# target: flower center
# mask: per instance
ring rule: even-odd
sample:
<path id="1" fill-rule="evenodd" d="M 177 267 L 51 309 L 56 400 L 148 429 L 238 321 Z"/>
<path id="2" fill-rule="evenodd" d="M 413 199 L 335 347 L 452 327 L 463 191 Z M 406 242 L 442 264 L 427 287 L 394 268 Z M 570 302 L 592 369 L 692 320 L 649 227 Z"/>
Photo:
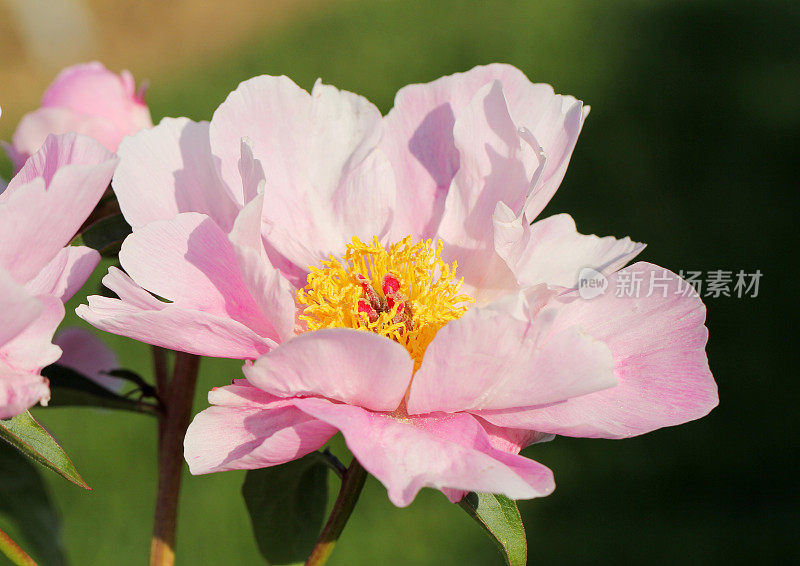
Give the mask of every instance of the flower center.
<path id="1" fill-rule="evenodd" d="M 455 278 L 456 263 L 449 265 L 440 258 L 442 247 L 441 242 L 435 249 L 430 239 L 411 245 L 411 235 L 385 249 L 375 237 L 371 244 L 365 244 L 354 236 L 342 258 L 322 261 L 322 267 L 311 267 L 306 286 L 297 291 L 296 301 L 302 310 L 299 319 L 305 322 L 309 331 L 325 328 L 342 327 L 374 332 L 397 342 L 405 347 L 415 362 L 415 370 L 419 368 L 426 348 L 438 330 L 450 321 L 462 316 L 473 299 L 458 292 L 464 280 Z"/>

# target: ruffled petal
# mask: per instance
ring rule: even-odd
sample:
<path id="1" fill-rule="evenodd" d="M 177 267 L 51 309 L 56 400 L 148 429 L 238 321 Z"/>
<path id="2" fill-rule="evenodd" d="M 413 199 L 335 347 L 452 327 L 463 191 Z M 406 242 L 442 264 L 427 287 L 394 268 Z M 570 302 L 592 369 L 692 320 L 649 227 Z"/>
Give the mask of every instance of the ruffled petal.
<path id="1" fill-rule="evenodd" d="M 243 324 L 228 317 L 185 309 L 177 305 L 160 301 L 137 285 L 122 271 L 112 267 L 103 279 L 103 284 L 115 293 L 120 299 L 92 296 L 88 297 L 88 305 L 81 305 L 75 310 L 78 315 L 98 329 L 139 340 L 146 343 L 200 355 L 241 359 L 254 359 L 275 346 L 275 342 L 258 334 Z"/>
<path id="2" fill-rule="evenodd" d="M 184 309 L 175 305 L 160 303 L 164 307 L 153 310 L 143 309 L 131 303 L 99 296 L 89 296 L 87 305 L 77 306 L 76 314 L 98 329 L 115 334 L 132 338 L 145 343 L 198 355 L 239 359 L 254 359 L 276 346 L 275 342 L 258 334 L 243 324 L 232 319 L 200 311 Z"/>
<path id="3" fill-rule="evenodd" d="M 56 297 L 65 302 L 71 298 L 83 285 L 97 266 L 100 260 L 100 254 L 95 250 L 82 246 L 69 246 L 64 248 L 30 281 L 24 286 L 32 295 L 48 295 Z"/>
<path id="4" fill-rule="evenodd" d="M 568 110 L 581 104 L 572 97 L 555 95 L 550 85 L 531 83 L 521 71 L 510 65 L 494 64 L 476 67 L 466 72 L 443 77 L 429 83 L 409 85 L 398 91 L 393 108 L 385 118 L 385 133 L 380 145 L 389 157 L 396 174 L 398 186 L 402 188 L 395 210 L 394 226 L 397 238 L 409 233 L 429 237 L 433 234 L 443 211 L 444 201 L 451 183 L 462 164 L 462 148 L 457 148 L 453 132 L 456 121 L 481 87 L 496 81 L 501 82 L 511 119 L 517 128 L 524 127 L 536 135 L 537 142 L 550 157 L 541 184 L 548 187 L 543 193 L 550 193 L 549 186 L 558 186 L 575 140 L 569 135 L 559 136 L 559 129 L 574 132 L 574 125 L 563 116 L 551 114 L 555 108 Z M 585 114 L 580 112 L 581 122 Z"/>
<path id="5" fill-rule="evenodd" d="M 0 361 L 0 419 L 6 419 L 18 415 L 39 402 L 46 405 L 50 397 L 50 392 L 47 379 L 36 373 L 17 372 L 4 367 Z"/>
<path id="6" fill-rule="evenodd" d="M 192 474 L 200 474 L 238 469 L 256 469 L 281 464 L 301 457 L 321 447 L 337 432 L 336 428 L 294 407 L 292 400 L 286 400 L 275 397 L 249 384 L 244 380 L 236 380 L 233 385 L 213 389 L 209 394 L 209 402 L 215 405 L 198 414 L 188 428 L 184 442 L 185 458 Z"/>
<path id="7" fill-rule="evenodd" d="M 318 330 L 300 335 L 244 367 L 244 374 L 252 384 L 278 397 L 290 397 L 300 395 L 317 395 L 362 406 L 370 409 L 390 411 L 398 408 L 408 386 L 413 368 L 413 362 L 405 349 L 397 343 L 373 333 L 343 328 Z"/>
<path id="8" fill-rule="evenodd" d="M 453 412 L 511 408 L 556 402 L 616 385 L 611 352 L 603 342 L 587 334 L 576 324 L 567 325 L 559 324 L 561 305 L 554 303 L 549 292 L 542 286 L 527 296 L 512 297 L 486 308 L 473 308 L 462 317 L 449 323 L 439 331 L 427 349 L 421 366 L 414 376 L 408 400 L 408 411 L 412 414 L 422 414 L 435 411 Z"/>
<path id="9" fill-rule="evenodd" d="M 209 143 L 209 122 L 194 122 L 186 118 L 164 118 L 158 126 L 141 132 L 124 140 L 118 151 L 121 161 L 114 177 L 113 184 L 122 212 L 130 225 L 135 229 L 155 220 L 167 220 L 182 212 L 199 212 L 210 216 L 225 231 L 230 230 L 238 210 L 238 206 L 230 190 L 221 180 L 215 166 Z"/>
<path id="10" fill-rule="evenodd" d="M 57 298 L 48 296 L 40 296 L 36 298 L 43 306 L 42 313 L 13 338 L 0 345 L 0 363 L 4 363 L 10 367 L 25 372 L 37 373 L 44 367 L 58 360 L 61 354 L 60 348 L 51 343 L 55 330 L 64 317 L 65 312 L 63 303 Z"/>
<path id="11" fill-rule="evenodd" d="M 394 198 L 394 178 L 387 160 L 375 147 L 381 134 L 381 117 L 379 111 L 364 98 L 317 82 L 310 95 L 285 77 L 260 76 L 243 82 L 215 112 L 210 129 L 212 152 L 219 158 L 222 178 L 232 187 L 241 182 L 240 160 L 242 140 L 246 138 L 267 176 L 264 208 L 265 236 L 278 253 L 303 270 L 329 254 L 341 252 L 354 235 L 368 239 L 385 232 Z M 242 204 L 246 201 L 243 194 L 238 200 Z"/>
<path id="12" fill-rule="evenodd" d="M 647 246 L 632 241 L 627 237 L 620 240 L 610 236 L 601 238 L 594 235 L 583 235 L 577 232 L 574 220 L 567 214 L 559 214 L 529 225 L 524 214 L 516 216 L 511 209 L 503 203 L 498 203 L 494 218 L 495 249 L 514 273 L 518 282 L 524 287 L 545 283 L 549 285 L 570 288 L 577 287 L 580 270 L 588 267 L 606 275 L 617 271 L 642 251 Z"/>
<path id="13" fill-rule="evenodd" d="M 0 196 L 0 251 L 0 263 L 20 284 L 28 281 L 50 262 L 71 239 L 93 209 L 106 189 L 118 160 L 93 139 L 73 134 L 62 136 L 50 136 L 40 151 L 33 155 Z"/>
<path id="14" fill-rule="evenodd" d="M 591 336 L 606 343 L 613 354 L 615 374 L 619 381 L 618 386 L 542 407 L 500 412 L 480 412 L 482 417 L 498 426 L 524 428 L 569 436 L 615 438 L 623 438 L 642 434 L 662 427 L 676 425 L 702 417 L 718 404 L 717 388 L 709 369 L 705 349 L 708 333 L 704 324 L 705 308 L 699 297 L 675 274 L 648 263 L 637 263 L 609 277 L 609 289 L 616 289 L 618 280 L 636 273 L 644 283 L 640 297 L 617 297 L 612 291 L 588 301 L 570 297 L 561 324 L 578 324 Z M 656 291 L 647 297 L 649 281 L 658 281 Z"/>
<path id="15" fill-rule="evenodd" d="M 243 277 L 235 248 L 224 232 L 207 216 L 196 213 L 182 213 L 170 220 L 153 222 L 133 232 L 123 243 L 119 256 L 122 266 L 138 285 L 156 295 L 170 300 L 183 309 L 201 311 L 220 317 L 228 317 L 245 325 L 257 333 L 272 340 L 279 339 L 279 334 L 269 317 L 279 318 L 285 336 L 287 319 L 293 322 L 293 305 L 287 306 L 293 296 L 288 284 L 280 289 L 280 276 L 275 270 L 271 281 L 265 275 L 260 281 L 272 284 L 274 288 L 263 291 L 283 296 L 284 300 L 279 306 L 276 301 L 269 304 L 283 311 L 262 313 Z M 268 270 L 268 260 L 252 257 L 253 264 L 247 271 Z"/>
<path id="16" fill-rule="evenodd" d="M 405 418 L 396 418 L 389 414 L 372 412 L 352 405 L 336 404 L 324 399 L 308 398 L 293 400 L 294 404 L 305 412 L 340 429 L 354 457 L 387 488 L 390 500 L 399 507 L 405 507 L 411 503 L 420 489 L 426 487 L 442 489 L 500 493 L 514 499 L 525 499 L 549 495 L 555 487 L 551 470 L 535 461 L 494 448 L 484 430 L 473 416 L 467 414 L 439 415 Z"/>
<path id="17" fill-rule="evenodd" d="M 44 309 L 43 305 L 20 285 L 4 270 L 0 266 L 0 310 L 3 314 L 2 324 L 0 324 L 0 347 L 17 336 L 29 325 L 40 316 Z"/>

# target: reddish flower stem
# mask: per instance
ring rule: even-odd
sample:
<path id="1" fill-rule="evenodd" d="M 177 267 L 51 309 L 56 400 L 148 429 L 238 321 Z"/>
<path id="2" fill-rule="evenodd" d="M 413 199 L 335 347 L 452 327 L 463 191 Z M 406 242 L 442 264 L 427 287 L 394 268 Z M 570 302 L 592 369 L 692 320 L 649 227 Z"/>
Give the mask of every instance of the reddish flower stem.
<path id="1" fill-rule="evenodd" d="M 357 502 L 367 477 L 367 472 L 354 456 L 343 478 L 339 493 L 327 522 L 311 554 L 304 566 L 321 566 L 326 563 Z"/>
<path id="2" fill-rule="evenodd" d="M 0 554 L 5 555 L 15 566 L 37 566 L 37 563 L 10 538 L 4 531 L 0 530 Z"/>
<path id="3" fill-rule="evenodd" d="M 160 422 L 158 487 L 150 559 L 150 566 L 173 566 L 175 558 L 175 536 L 181 475 L 183 463 L 183 440 L 189 423 L 200 358 L 194 355 L 178 352 L 175 359 L 172 379 L 167 391 L 159 393 L 165 406 L 165 410 Z"/>

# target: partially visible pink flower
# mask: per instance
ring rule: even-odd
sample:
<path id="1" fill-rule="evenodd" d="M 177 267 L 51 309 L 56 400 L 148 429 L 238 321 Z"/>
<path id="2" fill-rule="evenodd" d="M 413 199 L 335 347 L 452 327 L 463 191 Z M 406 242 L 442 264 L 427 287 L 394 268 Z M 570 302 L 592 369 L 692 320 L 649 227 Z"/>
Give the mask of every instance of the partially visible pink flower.
<path id="1" fill-rule="evenodd" d="M 59 331 L 53 339 L 53 343 L 62 349 L 62 354 L 58 361 L 59 365 L 72 369 L 103 387 L 112 391 L 119 392 L 125 384 L 125 380 L 108 375 L 109 371 L 119 368 L 116 354 L 94 333 L 79 327 L 70 327 Z"/>
<path id="2" fill-rule="evenodd" d="M 115 152 L 124 137 L 153 126 L 149 111 L 145 103 L 143 89 L 137 90 L 132 76 L 127 70 L 118 75 L 109 71 L 99 61 L 72 66 L 63 70 L 44 93 L 40 108 L 25 115 L 20 122 L 13 136 L 11 145 L 7 149 L 17 171 L 29 156 L 38 150 L 48 135 L 75 132 L 90 136 L 102 143 L 109 151 Z"/>
<path id="3" fill-rule="evenodd" d="M 99 254 L 90 248 L 68 245 L 107 187 L 118 160 L 94 139 L 74 134 L 48 137 L 40 150 L 31 156 L 0 196 L 0 335 L 0 418 L 12 417 L 39 402 L 46 404 L 50 395 L 47 380 L 38 373 L 43 367 L 58 360 L 62 350 L 51 343 L 54 332 L 64 315 L 64 303 L 80 288 L 99 262 Z"/>
<path id="4" fill-rule="evenodd" d="M 517 499 L 547 495 L 555 488 L 551 470 L 518 454 L 522 447 L 557 434 L 621 439 L 701 417 L 718 403 L 705 353 L 704 305 L 696 295 L 676 295 L 680 277 L 642 262 L 626 269 L 660 276 L 669 290 L 665 297 L 618 298 L 611 294 L 586 302 L 575 291 L 580 270 L 588 265 L 611 278 L 630 276 L 621 269 L 645 247 L 628 239 L 581 235 L 569 215 L 556 215 L 533 223 L 560 184 L 588 109 L 573 97 L 556 95 L 548 85 L 532 84 L 517 68 L 492 65 L 402 89 L 386 118 L 365 99 L 318 82 L 309 94 L 285 77 L 257 77 L 241 84 L 216 111 L 210 124 L 170 119 L 121 143 L 114 185 L 124 215 L 134 229 L 119 253 L 123 271 L 113 268 L 103 280 L 120 298 L 92 297 L 77 313 L 97 328 L 190 353 L 248 359 L 244 379 L 210 392 L 211 407 L 196 417 L 185 439 L 185 456 L 193 473 L 256 468 L 288 462 L 322 446 L 339 429 L 356 458 L 385 485 L 394 504 L 408 505 L 422 486 L 440 489 L 454 502 L 467 490 L 501 493 Z"/>

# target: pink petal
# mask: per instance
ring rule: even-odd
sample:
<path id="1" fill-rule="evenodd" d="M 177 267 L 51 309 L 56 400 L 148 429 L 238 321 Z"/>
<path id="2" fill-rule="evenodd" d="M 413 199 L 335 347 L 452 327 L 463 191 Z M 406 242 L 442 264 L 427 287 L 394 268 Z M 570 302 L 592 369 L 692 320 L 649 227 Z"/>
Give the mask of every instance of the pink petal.
<path id="1" fill-rule="evenodd" d="M 620 269 L 644 249 L 646 245 L 634 242 L 627 238 L 618 240 L 610 236 L 602 238 L 592 235 L 583 235 L 578 233 L 573 219 L 567 214 L 559 214 L 529 225 L 525 215 L 515 215 L 511 209 L 503 203 L 498 203 L 494 219 L 495 249 L 511 269 L 522 286 L 531 286 L 543 283 L 553 286 L 576 288 L 581 268 L 591 267 L 601 273 L 610 274 Z"/>
<path id="2" fill-rule="evenodd" d="M 441 489 L 502 493 L 514 499 L 525 499 L 549 495 L 555 487 L 551 471 L 537 462 L 496 449 L 476 419 L 468 414 L 440 415 L 406 418 L 368 411 L 359 407 L 333 403 L 322 398 L 294 399 L 294 404 L 305 412 L 340 429 L 354 457 L 387 488 L 390 500 L 401 508 L 411 503 L 420 489 L 426 487 Z"/>
<path id="3" fill-rule="evenodd" d="M 46 405 L 50 397 L 50 393 L 47 379 L 35 373 L 26 373 L 18 372 L 4 368 L 0 361 L 0 419 L 5 419 L 13 417 L 40 402 Z"/>
<path id="4" fill-rule="evenodd" d="M 534 444 L 542 442 L 547 442 L 553 439 L 554 435 L 521 429 L 505 428 L 498 427 L 480 418 L 476 418 L 488 436 L 490 444 L 498 450 L 504 451 L 513 454 L 519 454 L 522 448 Z M 457 503 L 469 492 L 466 490 L 460 490 L 447 488 L 443 488 L 442 491 L 452 503 Z"/>
<path id="5" fill-rule="evenodd" d="M 0 344 L 0 363 L 24 372 L 37 373 L 44 367 L 58 360 L 61 354 L 61 349 L 51 343 L 55 331 L 58 325 L 63 319 L 65 313 L 63 304 L 58 298 L 47 296 L 38 296 L 38 300 L 43 306 L 42 313 L 19 333 L 11 339 Z"/>
<path id="6" fill-rule="evenodd" d="M 71 239 L 92 210 L 107 187 L 117 160 L 96 142 L 88 138 L 71 134 L 58 137 L 51 136 L 39 152 L 31 157 L 20 172 L 0 196 L 0 241 L 4 242 L 0 249 L 0 262 L 18 282 L 23 283 L 31 279 L 54 258 Z"/>
<path id="7" fill-rule="evenodd" d="M 209 402 L 215 405 L 198 414 L 188 428 L 184 442 L 185 458 L 192 474 L 199 474 L 238 469 L 256 469 L 284 463 L 301 457 L 321 447 L 337 432 L 336 428 L 309 415 L 294 407 L 291 400 L 279 399 L 249 384 L 244 380 L 236 380 L 233 385 L 213 389 L 209 394 Z"/>
<path id="8" fill-rule="evenodd" d="M 462 317 L 449 323 L 439 331 L 427 349 L 421 366 L 414 376 L 408 401 L 409 414 L 422 414 L 435 411 L 447 412 L 504 409 L 556 402 L 616 385 L 611 353 L 604 343 L 586 334 L 576 325 L 559 325 L 560 305 L 554 305 L 552 300 L 544 307 L 535 305 L 541 294 L 550 295 L 543 288 L 535 290 L 532 297 L 519 296 L 518 303 L 510 299 L 487 308 L 473 308 Z M 515 317 L 515 312 L 526 313 Z"/>
<path id="9" fill-rule="evenodd" d="M 87 305 L 80 305 L 76 310 L 76 314 L 98 329 L 115 334 L 132 338 L 145 343 L 199 355 L 240 359 L 254 359 L 275 346 L 275 342 L 258 334 L 243 324 L 229 318 L 167 304 L 158 310 L 144 310 L 130 303 L 99 296 L 89 296 Z"/>
<path id="10" fill-rule="evenodd" d="M 119 144 L 121 137 L 118 129 L 114 124 L 103 118 L 81 114 L 65 108 L 43 107 L 24 115 L 20 121 L 12 137 L 11 155 L 15 171 L 21 169 L 28 157 L 40 149 L 48 136 L 71 133 L 81 134 L 94 138 L 107 149 L 113 151 Z"/>
<path id="11" fill-rule="evenodd" d="M 24 286 L 32 295 L 48 295 L 56 297 L 65 302 L 71 298 L 83 285 L 97 266 L 100 260 L 100 254 L 91 248 L 80 246 L 69 246 L 64 248 L 30 281 Z"/>
<path id="12" fill-rule="evenodd" d="M 516 290 L 516 281 L 509 269 L 494 251 L 492 216 L 498 202 L 505 202 L 515 209 L 521 209 L 530 188 L 533 176 L 539 163 L 538 156 L 519 136 L 516 127 L 510 118 L 500 82 L 496 81 L 480 88 L 473 100 L 460 114 L 454 126 L 454 142 L 460 153 L 460 167 L 453 180 L 444 205 L 444 210 L 438 234 L 447 244 L 443 254 L 448 261 L 458 261 L 459 275 L 464 278 L 464 290 L 473 297 L 485 302 L 499 295 Z"/>
<path id="13" fill-rule="evenodd" d="M 107 372 L 119 367 L 116 355 L 102 340 L 93 333 L 78 327 L 71 327 L 63 329 L 56 335 L 53 341 L 63 352 L 57 364 L 73 369 L 104 387 L 113 391 L 119 391 L 125 384 L 124 380 L 107 375 Z"/>
<path id="14" fill-rule="evenodd" d="M 113 185 L 125 218 L 135 229 L 155 220 L 167 220 L 182 212 L 201 212 L 211 217 L 226 231 L 230 230 L 238 209 L 231 192 L 219 178 L 209 144 L 208 122 L 197 123 L 185 118 L 165 118 L 159 125 L 149 130 L 145 130 L 123 141 L 118 151 L 122 161 L 114 176 Z"/>
<path id="15" fill-rule="evenodd" d="M 44 307 L 41 302 L 32 296 L 9 275 L 4 269 L 0 268 L 0 310 L 3 314 L 2 324 L 0 324 L 0 347 L 14 338 L 42 314 Z"/>
<path id="16" fill-rule="evenodd" d="M 564 315 L 560 324 L 579 324 L 593 337 L 606 343 L 613 354 L 618 386 L 544 407 L 502 412 L 481 412 L 482 417 L 499 426 L 523 428 L 570 436 L 621 438 L 642 434 L 662 427 L 680 424 L 706 415 L 718 402 L 717 387 L 709 370 L 705 350 L 707 331 L 704 325 L 705 306 L 694 292 L 684 296 L 677 293 L 680 279 L 676 275 L 651 264 L 637 263 L 609 278 L 609 292 L 589 301 L 574 298 L 564 308 Z M 640 297 L 616 297 L 611 290 L 615 289 L 620 274 L 640 273 L 646 284 Z M 651 277 L 666 277 L 666 296 L 659 290 L 649 297 L 645 296 L 647 283 Z"/>
<path id="17" fill-rule="evenodd" d="M 329 254 L 340 252 L 354 235 L 367 238 L 384 233 L 394 199 L 393 173 L 384 155 L 374 150 L 380 136 L 381 117 L 379 111 L 362 97 L 317 83 L 310 95 L 285 77 L 260 76 L 243 82 L 215 112 L 209 129 L 213 154 L 219 157 L 222 177 L 231 188 L 241 183 L 240 157 L 243 137 L 247 139 L 254 155 L 268 175 L 264 209 L 265 235 L 277 252 L 303 270 Z"/>
<path id="18" fill-rule="evenodd" d="M 241 273 L 236 251 L 225 233 L 207 216 L 196 213 L 182 213 L 171 220 L 153 222 L 133 232 L 124 242 L 119 257 L 123 267 L 138 285 L 154 294 L 172 301 L 180 308 L 201 311 L 221 317 L 228 317 L 247 326 L 260 335 L 273 340 L 280 336 L 269 318 L 282 320 L 281 327 L 285 330 L 287 325 L 293 325 L 294 316 L 293 293 L 287 285 L 280 289 L 280 276 L 274 269 L 272 281 L 265 275 L 260 281 L 268 281 L 274 287 L 255 291 L 282 295 L 285 300 L 281 305 L 283 311 L 262 313 Z M 255 257 L 249 271 L 271 268 L 266 259 Z"/>
<path id="19" fill-rule="evenodd" d="M 562 151 L 551 150 L 552 141 L 558 141 L 558 136 L 544 136 L 558 129 L 551 127 L 550 108 L 570 102 L 577 103 L 573 98 L 555 95 L 549 85 L 531 83 L 522 72 L 510 65 L 494 64 L 474 68 L 469 71 L 440 78 L 430 83 L 406 86 L 397 93 L 394 106 L 385 119 L 386 132 L 381 142 L 381 147 L 389 157 L 398 179 L 398 186 L 402 188 L 402 198 L 398 200 L 394 223 L 400 235 L 410 233 L 430 237 L 441 215 L 447 191 L 464 158 L 456 146 L 453 133 L 454 124 L 480 88 L 496 80 L 502 84 L 510 115 L 516 127 L 525 127 L 543 137 L 538 141 L 551 155 L 551 168 L 556 171 L 563 161 Z"/>
<path id="20" fill-rule="evenodd" d="M 317 330 L 300 335 L 265 355 L 252 364 L 244 367 L 244 374 L 252 384 L 278 397 L 290 397 L 300 395 L 318 395 L 376 410 L 393 410 L 398 407 L 408 386 L 413 368 L 413 362 L 405 349 L 397 343 L 373 333 L 343 328 Z"/>
<path id="21" fill-rule="evenodd" d="M 99 62 L 92 62 L 73 66 L 63 70 L 45 92 L 42 99 L 42 106 L 66 108 L 83 115 L 100 117 L 115 125 L 118 131 L 117 145 L 123 136 L 152 126 L 149 112 L 140 95 L 136 90 L 132 76 L 126 70 L 120 75 L 110 72 Z M 113 152 L 116 147 L 108 147 Z"/>

